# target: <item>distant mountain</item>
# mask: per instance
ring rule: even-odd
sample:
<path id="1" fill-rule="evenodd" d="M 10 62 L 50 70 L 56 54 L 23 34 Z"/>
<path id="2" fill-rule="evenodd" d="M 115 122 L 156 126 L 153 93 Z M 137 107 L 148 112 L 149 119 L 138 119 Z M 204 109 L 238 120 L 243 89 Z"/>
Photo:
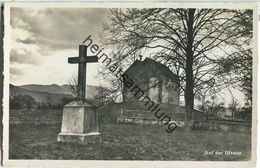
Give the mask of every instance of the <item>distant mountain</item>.
<path id="1" fill-rule="evenodd" d="M 31 96 L 38 102 L 42 102 L 47 100 L 55 103 L 59 103 L 63 97 L 70 98 L 74 97 L 73 96 L 69 89 L 69 87 L 68 85 L 64 85 L 60 86 L 56 84 L 48 85 L 31 84 L 18 86 L 13 86 L 15 85 L 10 84 L 10 95 L 27 95 Z M 86 92 L 86 98 L 89 99 L 94 99 L 98 92 L 97 86 L 87 85 Z"/>
<path id="2" fill-rule="evenodd" d="M 95 97 L 98 93 L 98 86 L 88 85 L 86 85 L 86 98 L 89 99 L 94 99 Z M 69 91 L 71 93 L 69 90 L 69 86 L 67 85 L 62 85 L 61 87 L 65 90 Z"/>
<path id="3" fill-rule="evenodd" d="M 48 85 L 31 84 L 30 84 L 26 85 L 24 85 L 18 86 L 18 87 L 26 89 L 33 91 L 45 92 L 55 94 L 70 94 L 71 96 L 71 92 L 69 90 L 65 89 L 62 87 L 56 84 Z"/>
<path id="4" fill-rule="evenodd" d="M 27 95 L 32 96 L 35 100 L 37 102 L 46 102 L 48 101 L 55 104 L 60 103 L 61 103 L 62 98 L 66 97 L 67 98 L 72 98 L 72 95 L 68 94 L 60 94 L 45 92 L 39 91 L 35 91 L 28 89 L 23 88 L 19 86 L 15 86 L 11 84 L 10 85 L 10 96 L 21 95 Z"/>

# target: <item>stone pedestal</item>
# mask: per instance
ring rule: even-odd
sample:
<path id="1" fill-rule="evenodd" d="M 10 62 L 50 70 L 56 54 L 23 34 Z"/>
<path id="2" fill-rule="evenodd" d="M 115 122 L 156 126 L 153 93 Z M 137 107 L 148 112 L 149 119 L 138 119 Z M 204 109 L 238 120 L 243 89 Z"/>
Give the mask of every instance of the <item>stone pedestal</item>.
<path id="1" fill-rule="evenodd" d="M 84 101 L 74 101 L 64 106 L 63 111 L 62 124 L 61 129 L 61 133 L 58 134 L 58 141 L 63 142 L 83 143 L 84 145 L 85 143 L 98 142 L 100 139 L 100 134 L 98 131 L 98 115 L 93 105 L 90 104 Z"/>

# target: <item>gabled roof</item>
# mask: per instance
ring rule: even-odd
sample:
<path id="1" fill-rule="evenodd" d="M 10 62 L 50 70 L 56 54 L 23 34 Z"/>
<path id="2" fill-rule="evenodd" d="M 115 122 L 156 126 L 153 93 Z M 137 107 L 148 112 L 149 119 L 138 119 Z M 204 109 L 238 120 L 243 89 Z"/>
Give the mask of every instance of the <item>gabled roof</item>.
<path id="1" fill-rule="evenodd" d="M 175 79 L 179 80 L 178 76 L 171 71 L 167 66 L 158 62 L 154 60 L 149 58 L 145 58 L 145 60 L 143 61 L 138 60 L 134 61 L 134 62 L 124 73 L 126 74 L 132 71 L 132 69 L 140 69 L 149 67 L 151 71 L 152 70 L 155 70 L 159 72 L 163 73 L 171 78 L 177 80 Z"/>

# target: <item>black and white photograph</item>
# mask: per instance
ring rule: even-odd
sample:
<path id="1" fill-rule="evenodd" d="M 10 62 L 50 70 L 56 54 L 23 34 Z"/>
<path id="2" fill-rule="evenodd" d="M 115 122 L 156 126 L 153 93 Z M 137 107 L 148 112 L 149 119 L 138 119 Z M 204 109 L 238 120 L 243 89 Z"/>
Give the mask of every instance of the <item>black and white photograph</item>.
<path id="1" fill-rule="evenodd" d="M 253 166 L 255 162 L 256 134 L 256 90 L 255 82 L 256 62 L 255 6 L 251 4 L 207 5 L 170 4 L 159 5 L 90 5 L 48 4 L 42 5 L 34 3 L 22 4 L 5 4 L 4 65 L 4 116 L 8 125 L 4 125 L 4 136 L 7 149 L 4 158 L 9 161 L 30 160 L 38 161 L 65 160 L 74 162 L 81 161 L 152 161 L 190 161 L 221 163 L 224 168 L 226 163 L 238 163 L 242 166 Z M 168 164 L 174 166 L 174 162 Z"/>

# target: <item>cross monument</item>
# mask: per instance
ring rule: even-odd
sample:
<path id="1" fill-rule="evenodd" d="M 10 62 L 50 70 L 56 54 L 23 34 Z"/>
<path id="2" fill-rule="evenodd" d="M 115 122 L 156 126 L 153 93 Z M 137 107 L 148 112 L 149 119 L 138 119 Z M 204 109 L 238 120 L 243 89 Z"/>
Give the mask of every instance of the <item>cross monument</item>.
<path id="1" fill-rule="evenodd" d="M 61 133 L 58 134 L 58 142 L 64 142 L 83 143 L 83 144 L 87 143 L 96 142 L 100 140 L 100 134 L 98 131 L 98 116 L 96 108 L 86 100 L 85 96 L 86 86 L 86 69 L 87 63 L 98 62 L 97 56 L 87 56 L 87 45 L 79 45 L 79 57 L 72 57 L 68 58 L 68 63 L 75 64 L 75 63 L 79 64 L 78 69 L 78 77 L 77 96 L 77 100 L 73 101 L 68 104 L 64 106 L 63 111 L 62 123 L 61 128 Z"/>
<path id="2" fill-rule="evenodd" d="M 79 64 L 78 69 L 78 82 L 77 93 L 77 97 L 78 99 L 83 101 L 85 100 L 85 96 L 86 80 L 86 64 L 89 63 L 94 62 L 98 62 L 98 57 L 96 56 L 87 56 L 87 46 L 83 45 L 79 45 L 79 57 L 74 57 L 68 58 L 68 63 L 74 64 L 77 63 Z"/>

